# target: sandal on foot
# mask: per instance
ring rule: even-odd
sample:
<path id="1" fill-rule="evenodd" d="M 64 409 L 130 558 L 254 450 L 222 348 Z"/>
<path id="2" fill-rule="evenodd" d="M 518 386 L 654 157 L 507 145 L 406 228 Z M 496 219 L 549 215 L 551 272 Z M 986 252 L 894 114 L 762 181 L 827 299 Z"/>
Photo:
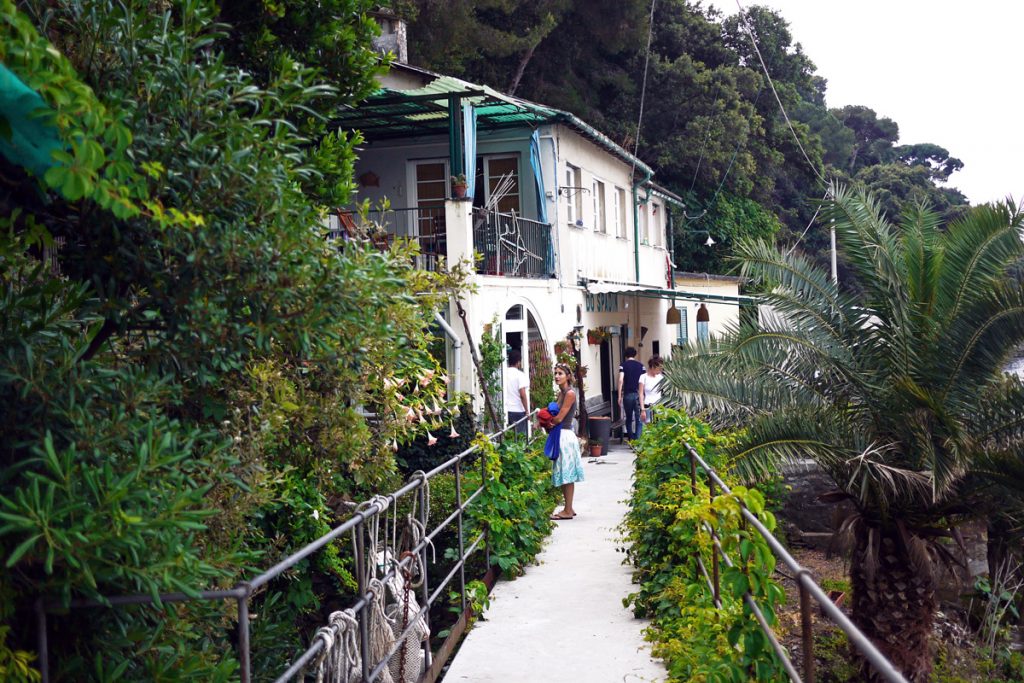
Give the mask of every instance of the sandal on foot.
<path id="1" fill-rule="evenodd" d="M 568 521 L 573 519 L 575 515 L 571 516 L 551 515 L 550 519 L 554 521 Z"/>

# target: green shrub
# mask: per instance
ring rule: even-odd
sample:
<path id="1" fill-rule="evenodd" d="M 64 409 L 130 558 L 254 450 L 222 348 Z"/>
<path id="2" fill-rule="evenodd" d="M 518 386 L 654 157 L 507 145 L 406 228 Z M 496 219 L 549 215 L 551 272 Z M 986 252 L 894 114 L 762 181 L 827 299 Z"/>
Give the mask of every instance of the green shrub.
<path id="1" fill-rule="evenodd" d="M 508 439 L 498 446 L 479 438 L 474 442 L 480 446 L 481 457 L 485 458 L 486 478 L 480 504 L 472 506 L 470 515 L 476 525 L 489 531 L 489 542 L 491 563 L 498 566 L 507 576 L 516 576 L 523 573 L 525 567 L 535 559 L 553 526 L 550 516 L 559 498 L 559 492 L 550 484 L 551 468 L 550 462 L 543 453 L 543 442 L 538 438 L 529 443 L 522 439 Z"/>
<path id="2" fill-rule="evenodd" d="M 506 346 L 501 337 L 501 329 L 496 315 L 489 324 L 485 325 L 479 346 L 480 356 L 480 372 L 484 379 L 483 391 L 489 397 L 496 416 L 500 421 L 503 417 L 502 366 L 506 358 Z M 485 427 L 490 430 L 500 429 L 503 425 L 493 424 L 489 416 L 485 411 L 484 420 Z"/>
<path id="3" fill-rule="evenodd" d="M 476 432 L 476 419 L 468 403 L 462 407 L 454 418 L 450 426 L 458 436 L 450 437 L 450 428 L 442 425 L 440 431 L 434 435 L 437 441 L 433 446 L 429 446 L 429 440 L 427 434 L 419 434 L 409 443 L 401 446 L 395 456 L 400 471 L 407 476 L 418 470 L 428 471 L 469 448 Z M 478 456 L 474 454 L 463 460 L 464 467 L 475 461 Z"/>
<path id="4" fill-rule="evenodd" d="M 671 681 L 705 680 L 709 681 L 784 680 L 784 672 L 742 596 L 750 593 L 771 625 L 775 623 L 775 606 L 785 599 L 782 589 L 772 578 L 776 560 L 760 535 L 747 529 L 741 517 L 741 502 L 772 530 L 775 517 L 764 509 L 764 498 L 755 490 L 730 483 L 733 494 L 711 497 L 700 467 L 696 488 L 691 484 L 689 459 L 684 446 L 688 441 L 721 476 L 727 467 L 718 454 L 732 437 L 713 434 L 708 426 L 679 412 L 664 409 L 658 421 L 646 428 L 638 450 L 637 471 L 624 529 L 638 591 L 625 599 L 637 615 L 653 620 L 646 636 L 654 642 L 653 653 L 665 659 Z M 736 565 L 732 569 L 721 563 L 721 606 L 716 606 L 712 593 L 697 566 L 696 557 L 701 557 L 709 572 L 712 565 L 710 535 L 702 528 L 705 523 L 715 526 L 724 551 Z"/>

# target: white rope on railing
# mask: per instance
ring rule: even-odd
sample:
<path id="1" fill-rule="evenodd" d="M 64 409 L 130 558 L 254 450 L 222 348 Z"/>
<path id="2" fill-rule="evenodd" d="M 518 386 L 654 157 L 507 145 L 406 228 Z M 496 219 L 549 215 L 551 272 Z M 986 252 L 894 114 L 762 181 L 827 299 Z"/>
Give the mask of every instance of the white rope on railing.
<path id="1" fill-rule="evenodd" d="M 369 581 L 369 588 L 372 594 L 372 599 L 369 606 L 368 626 L 369 634 L 369 654 L 372 662 L 377 663 L 385 659 L 390 652 L 395 642 L 394 621 L 386 615 L 384 606 L 386 597 L 386 587 L 380 579 L 374 578 Z M 389 668 L 384 668 L 380 673 L 377 679 L 381 683 L 394 683 Z"/>
<path id="2" fill-rule="evenodd" d="M 318 629 L 313 640 L 322 642 L 323 646 L 317 658 L 313 663 L 317 683 L 357 683 L 361 677 L 361 662 L 357 638 L 358 624 L 354 612 L 350 609 L 332 612 L 329 618 L 329 625 Z M 305 680 L 305 669 L 298 674 L 298 680 Z"/>

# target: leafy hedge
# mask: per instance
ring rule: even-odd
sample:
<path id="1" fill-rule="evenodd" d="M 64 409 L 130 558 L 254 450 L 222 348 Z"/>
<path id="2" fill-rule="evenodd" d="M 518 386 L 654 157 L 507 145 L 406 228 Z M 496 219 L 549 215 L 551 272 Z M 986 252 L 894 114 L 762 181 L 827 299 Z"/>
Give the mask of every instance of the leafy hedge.
<path id="1" fill-rule="evenodd" d="M 491 564 L 500 568 L 506 577 L 514 577 L 522 574 L 526 566 L 533 562 L 554 525 L 550 517 L 561 495 L 550 483 L 551 464 L 543 453 L 543 440 L 537 438 L 530 442 L 514 435 L 503 442 L 492 443 L 479 433 L 472 442 L 479 448 L 473 461 L 484 460 L 483 472 L 486 476 L 482 493 L 467 509 L 464 532 L 467 545 L 484 529 L 489 530 L 488 544 Z M 450 514 L 456 504 L 454 475 L 446 471 L 434 478 L 430 488 L 432 522 L 436 522 Z M 462 468 L 462 488 L 463 500 L 480 486 L 482 471 L 478 463 Z M 435 545 L 449 549 L 455 547 L 453 531 L 451 536 L 441 535 Z"/>
<path id="2" fill-rule="evenodd" d="M 558 490 L 550 484 L 551 464 L 543 452 L 543 440 L 538 437 L 528 443 L 525 439 L 512 437 L 497 445 L 478 439 L 485 462 L 487 477 L 479 506 L 474 506 L 470 516 L 477 528 L 488 528 L 491 564 L 498 566 L 506 576 L 516 576 L 523 573 L 525 566 L 533 562 L 553 527 L 550 517 L 559 499 Z"/>
<path id="3" fill-rule="evenodd" d="M 737 485 L 725 474 L 733 495 L 717 495 L 712 501 L 699 467 L 696 491 L 691 487 L 685 444 L 689 442 L 722 477 L 728 466 L 718 455 L 732 437 L 714 434 L 706 424 L 675 411 L 662 410 L 657 421 L 645 429 L 638 448 L 637 469 L 625 526 L 628 553 L 639 590 L 625 599 L 636 615 L 653 620 L 646 635 L 654 644 L 654 654 L 665 659 L 671 681 L 710 681 L 725 682 L 785 680 L 785 674 L 742 596 L 749 591 L 771 624 L 775 623 L 774 606 L 785 599 L 783 589 L 771 578 L 776 562 L 764 539 L 745 529 L 740 516 L 740 501 L 753 511 L 769 529 L 774 528 L 774 517 L 764 509 L 764 499 L 758 491 Z M 705 522 L 717 528 L 723 549 L 736 565 L 733 569 L 721 564 L 721 608 L 715 605 L 712 593 L 695 560 L 699 556 L 710 574 L 712 564 L 710 535 L 701 527 Z"/>

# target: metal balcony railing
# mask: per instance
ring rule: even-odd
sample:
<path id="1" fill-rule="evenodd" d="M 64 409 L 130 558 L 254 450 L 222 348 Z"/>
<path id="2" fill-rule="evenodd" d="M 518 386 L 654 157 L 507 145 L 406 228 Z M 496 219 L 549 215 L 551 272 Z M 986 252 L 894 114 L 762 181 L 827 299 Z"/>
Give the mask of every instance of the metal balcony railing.
<path id="1" fill-rule="evenodd" d="M 481 257 L 476 269 L 478 274 L 528 278 L 549 278 L 555 275 L 551 225 L 522 217 L 514 213 L 502 213 L 476 208 L 473 212 L 473 248 Z M 364 216 L 352 212 L 342 211 L 330 218 L 329 238 L 343 240 L 349 237 L 349 232 L 383 229 L 389 242 L 398 239 L 414 240 L 421 247 L 415 266 L 435 272 L 447 254 L 447 227 L 444 206 L 390 208 L 384 211 L 370 211 Z"/>
<path id="2" fill-rule="evenodd" d="M 383 229 L 388 243 L 398 240 L 408 240 L 416 242 L 421 249 L 416 259 L 416 267 L 425 270 L 436 271 L 447 254 L 447 231 L 444 205 L 424 207 L 392 208 L 381 211 L 368 211 L 365 216 L 349 211 L 342 211 L 330 217 L 328 238 L 343 240 L 349 237 L 348 232 L 352 230 L 371 233 Z"/>
<path id="3" fill-rule="evenodd" d="M 550 225 L 521 217 L 513 213 L 507 214 L 475 209 L 473 216 L 473 238 L 474 250 L 483 256 L 476 269 L 479 274 L 529 278 L 549 278 L 554 276 L 554 263 Z"/>

